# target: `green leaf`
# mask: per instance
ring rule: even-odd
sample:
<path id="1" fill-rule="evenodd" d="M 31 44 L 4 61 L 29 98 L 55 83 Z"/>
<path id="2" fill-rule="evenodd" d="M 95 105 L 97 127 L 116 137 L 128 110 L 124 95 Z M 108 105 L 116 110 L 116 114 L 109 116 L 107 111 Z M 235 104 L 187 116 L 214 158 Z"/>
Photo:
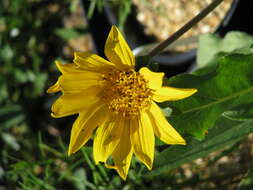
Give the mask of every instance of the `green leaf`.
<path id="1" fill-rule="evenodd" d="M 253 38 L 252 36 L 242 32 L 233 31 L 235 32 L 230 32 L 226 35 L 224 39 L 220 38 L 218 35 L 212 34 L 208 34 L 202 35 L 199 39 L 197 58 L 197 61 L 198 67 L 202 67 L 207 65 L 210 64 L 215 63 L 216 57 L 217 59 L 217 54 L 221 52 L 229 53 L 233 52 L 234 53 L 238 53 L 249 54 L 253 52 L 251 46 L 253 43 Z"/>
<path id="2" fill-rule="evenodd" d="M 17 82 L 18 83 L 26 83 L 28 81 L 28 77 L 26 72 L 20 69 L 15 69 L 14 71 L 14 75 Z"/>
<path id="3" fill-rule="evenodd" d="M 246 105 L 242 105 L 237 107 L 232 110 L 227 111 L 223 113 L 223 116 L 229 119 L 234 120 L 243 121 L 251 119 L 253 119 L 253 104 L 248 104 Z"/>
<path id="4" fill-rule="evenodd" d="M 72 0 L 70 3 L 70 10 L 73 14 L 77 9 L 78 7 L 80 2 L 78 1 L 80 0 Z"/>
<path id="5" fill-rule="evenodd" d="M 2 106 L 0 109 L 0 125 L 2 128 L 0 129 L 11 127 L 20 123 L 25 119 L 25 115 L 24 114 L 21 106 L 19 105 L 7 104 L 6 106 Z"/>
<path id="6" fill-rule="evenodd" d="M 201 35 L 199 39 L 197 55 L 197 61 L 198 67 L 202 67 L 205 66 L 214 58 L 215 54 L 219 52 L 218 48 L 221 40 L 217 35 L 209 34 L 204 34 L 206 35 Z"/>
<path id="7" fill-rule="evenodd" d="M 155 159 L 154 165 L 152 171 L 145 174 L 148 177 L 156 176 L 161 174 L 161 173 L 170 171 L 172 169 L 176 168 L 185 163 L 190 162 L 194 160 L 207 155 L 212 152 L 232 145 L 248 135 L 248 134 L 253 132 L 253 119 L 245 122 L 241 122 L 229 120 L 225 118 L 221 117 L 216 123 L 215 127 L 209 132 L 205 140 L 204 139 L 201 143 L 196 140 L 192 140 L 192 142 L 188 142 L 187 146 L 172 146 L 168 148 L 159 154 Z"/>
<path id="8" fill-rule="evenodd" d="M 192 135 L 199 139 L 203 139 L 205 134 L 209 128 L 213 127 L 214 124 L 218 117 L 224 112 L 232 109 L 240 105 L 245 105 L 253 102 L 253 54 L 249 55 L 240 55 L 236 54 L 225 56 L 219 59 L 218 67 L 213 72 L 204 75 L 184 74 L 173 77 L 168 81 L 167 85 L 182 88 L 195 88 L 199 91 L 194 95 L 188 98 L 179 101 L 166 103 L 174 110 L 171 116 L 168 121 L 181 133 L 187 133 Z"/>
<path id="9" fill-rule="evenodd" d="M 0 77 L 1 82 L 0 83 L 0 102 L 4 101 L 3 100 L 8 98 L 8 88 L 6 82 L 4 78 Z"/>
<path id="10" fill-rule="evenodd" d="M 96 7 L 97 1 L 98 0 L 94 0 L 92 2 L 91 0 L 89 7 L 87 16 L 89 20 L 90 19 L 91 19 L 94 13 Z"/>
<path id="11" fill-rule="evenodd" d="M 76 38 L 80 36 L 81 35 L 77 30 L 68 28 L 59 28 L 55 30 L 56 35 L 63 39 L 63 40 L 68 41 L 68 40 Z"/>
<path id="12" fill-rule="evenodd" d="M 118 25 L 120 30 L 123 31 L 124 31 L 124 25 L 128 16 L 131 12 L 132 0 L 121 0 L 119 1 L 118 12 Z"/>
<path id="13" fill-rule="evenodd" d="M 6 45 L 3 47 L 0 46 L 1 47 L 0 52 L 0 59 L 1 57 L 3 61 L 7 61 L 12 59 L 14 57 L 15 53 L 13 49 L 14 48 L 12 48 L 8 45 Z"/>
<path id="14" fill-rule="evenodd" d="M 34 88 L 33 91 L 33 95 L 36 96 L 43 94 L 44 89 L 46 81 L 48 77 L 49 76 L 45 73 L 40 73 L 36 75 L 36 78 L 33 84 Z"/>
<path id="15" fill-rule="evenodd" d="M 83 168 L 79 168 L 75 171 L 74 176 L 75 177 L 74 180 L 75 178 L 74 183 L 75 187 L 79 190 L 86 190 L 86 180 L 87 182 L 86 172 Z"/>
<path id="16" fill-rule="evenodd" d="M 20 150 L 20 145 L 18 143 L 16 138 L 12 135 L 8 133 L 1 133 L 1 136 L 4 142 L 7 144 L 13 149 L 17 151 Z"/>

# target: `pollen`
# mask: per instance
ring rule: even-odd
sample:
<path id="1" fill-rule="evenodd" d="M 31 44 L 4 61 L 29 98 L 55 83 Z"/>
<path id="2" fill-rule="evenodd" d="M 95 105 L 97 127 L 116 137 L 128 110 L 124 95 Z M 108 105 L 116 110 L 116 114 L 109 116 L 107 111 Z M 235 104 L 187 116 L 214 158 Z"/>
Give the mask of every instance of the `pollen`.
<path id="1" fill-rule="evenodd" d="M 123 116 L 123 117 L 131 119 L 139 115 L 140 111 L 148 108 L 150 104 L 153 93 L 152 89 L 148 88 L 148 82 L 141 74 L 134 71 L 135 70 L 125 71 L 121 71 L 116 70 L 109 72 L 103 76 L 104 89 L 103 94 L 103 98 L 109 108 L 114 114 L 118 114 Z"/>

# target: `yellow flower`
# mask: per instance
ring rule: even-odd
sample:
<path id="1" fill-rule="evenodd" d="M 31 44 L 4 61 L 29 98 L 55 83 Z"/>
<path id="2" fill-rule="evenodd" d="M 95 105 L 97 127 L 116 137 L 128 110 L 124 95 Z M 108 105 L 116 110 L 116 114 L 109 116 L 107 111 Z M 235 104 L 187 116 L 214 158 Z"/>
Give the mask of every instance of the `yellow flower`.
<path id="1" fill-rule="evenodd" d="M 135 63 L 135 59 L 131 51 L 123 37 L 117 28 L 113 26 L 110 32 L 105 45 L 105 54 L 109 61 L 106 60 L 94 54 L 76 52 L 74 56 L 74 63 L 70 64 L 55 63 L 62 74 L 54 85 L 48 89 L 48 93 L 62 91 L 62 96 L 58 98 L 52 106 L 52 116 L 57 118 L 75 114 L 79 114 L 72 127 L 68 155 L 77 152 L 92 136 L 95 129 L 96 131 L 93 144 L 93 155 L 96 165 L 100 162 L 106 162 L 111 155 L 114 163 L 113 167 L 107 164 L 106 167 L 115 169 L 124 180 L 126 179 L 133 154 L 151 170 L 154 157 L 154 150 L 155 136 L 159 138 L 164 142 L 168 144 L 180 144 L 185 145 L 185 141 L 172 126 L 168 123 L 159 107 L 155 102 L 173 101 L 182 99 L 192 95 L 198 90 L 194 89 L 180 89 L 172 87 L 163 87 L 162 84 L 164 73 L 156 73 L 143 66 L 138 73 L 134 69 Z"/>

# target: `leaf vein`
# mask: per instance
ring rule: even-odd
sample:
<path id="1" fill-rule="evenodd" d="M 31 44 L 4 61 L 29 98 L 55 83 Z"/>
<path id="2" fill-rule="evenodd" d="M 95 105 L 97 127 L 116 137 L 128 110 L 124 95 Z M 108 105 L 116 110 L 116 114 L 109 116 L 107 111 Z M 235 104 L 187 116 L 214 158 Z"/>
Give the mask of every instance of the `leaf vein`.
<path id="1" fill-rule="evenodd" d="M 234 98 L 238 96 L 244 95 L 245 94 L 251 91 L 253 91 L 253 87 L 249 87 L 251 88 L 248 88 L 239 92 L 236 93 L 229 96 L 224 97 L 216 101 L 211 102 L 207 104 L 197 107 L 184 111 L 182 111 L 182 114 L 184 114 L 196 111 L 207 108 L 212 106 L 226 101 Z"/>

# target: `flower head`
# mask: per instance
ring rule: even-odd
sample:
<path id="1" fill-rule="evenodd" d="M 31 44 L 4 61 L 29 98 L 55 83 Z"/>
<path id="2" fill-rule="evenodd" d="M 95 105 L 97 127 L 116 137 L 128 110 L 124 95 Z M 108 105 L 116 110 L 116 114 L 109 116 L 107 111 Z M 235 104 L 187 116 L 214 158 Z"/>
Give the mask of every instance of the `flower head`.
<path id="1" fill-rule="evenodd" d="M 58 98 L 52 106 L 52 117 L 62 117 L 78 113 L 78 117 L 74 123 L 72 128 L 68 153 L 69 155 L 79 150 L 93 135 L 93 133 L 96 129 L 93 145 L 93 154 L 96 165 L 100 162 L 106 163 L 109 157 L 113 158 L 114 166 L 106 164 L 107 167 L 115 169 L 123 179 L 126 179 L 133 154 L 151 170 L 154 157 L 155 136 L 167 144 L 185 144 L 185 140 L 180 135 L 167 121 L 159 107 L 155 102 L 173 101 L 182 99 L 192 95 L 198 90 L 194 89 L 182 89 L 170 87 L 163 87 L 162 84 L 164 73 L 156 73 L 143 66 L 138 73 L 134 69 L 135 63 L 135 59 L 130 49 L 118 29 L 114 25 L 109 34 L 105 47 L 105 54 L 109 61 L 90 53 L 75 53 L 74 63 L 70 64 L 55 63 L 62 74 L 54 85 L 48 89 L 48 93 L 62 91 L 62 96 Z"/>

